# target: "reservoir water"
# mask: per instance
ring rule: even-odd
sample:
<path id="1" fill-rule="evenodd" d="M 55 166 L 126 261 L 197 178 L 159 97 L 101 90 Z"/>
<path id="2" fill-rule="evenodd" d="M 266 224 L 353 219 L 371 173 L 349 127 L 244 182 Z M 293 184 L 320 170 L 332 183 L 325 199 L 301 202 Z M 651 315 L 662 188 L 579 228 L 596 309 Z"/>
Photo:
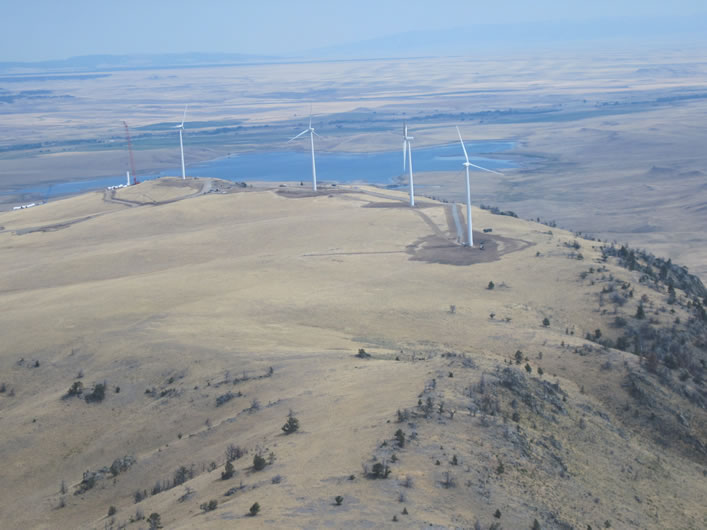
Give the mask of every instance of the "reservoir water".
<path id="1" fill-rule="evenodd" d="M 311 182 L 311 154 L 309 150 L 297 151 L 254 152 L 235 155 L 187 166 L 187 176 L 212 177 L 237 182 L 270 181 L 301 181 L 307 184 Z M 382 185 L 394 185 L 403 172 L 402 145 L 400 151 L 393 151 L 359 154 L 320 152 L 316 153 L 317 181 L 344 183 L 359 182 Z M 459 143 L 415 149 L 413 145 L 413 172 L 440 171 L 462 171 L 464 159 Z M 51 197 L 88 191 L 126 183 L 124 174 L 111 177 L 72 181 L 53 184 L 50 189 L 35 187 L 12 191 L 12 193 L 39 193 Z M 517 167 L 508 160 L 486 158 L 475 154 L 501 153 L 512 149 L 515 144 L 509 141 L 484 141 L 466 144 L 472 163 L 496 170 Z M 165 176 L 181 176 L 181 167 L 176 167 L 148 175 L 138 174 L 138 180 L 143 181 Z"/>

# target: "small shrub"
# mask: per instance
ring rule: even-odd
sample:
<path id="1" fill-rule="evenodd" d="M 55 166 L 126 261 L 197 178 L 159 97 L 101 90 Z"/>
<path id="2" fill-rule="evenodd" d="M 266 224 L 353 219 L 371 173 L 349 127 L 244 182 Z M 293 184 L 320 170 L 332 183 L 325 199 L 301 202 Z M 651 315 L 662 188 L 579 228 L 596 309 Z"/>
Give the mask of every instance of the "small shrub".
<path id="1" fill-rule="evenodd" d="M 525 365 L 525 369 L 529 374 L 532 373 L 532 367 L 528 364 L 530 363 L 526 363 Z"/>
<path id="2" fill-rule="evenodd" d="M 111 505 L 108 510 L 108 511 L 107 515 L 110 517 L 114 515 L 117 511 L 117 509 L 113 506 Z"/>
<path id="3" fill-rule="evenodd" d="M 260 506 L 258 502 L 256 502 L 250 507 L 249 512 L 250 516 L 255 516 L 259 513 L 260 509 Z"/>
<path id="4" fill-rule="evenodd" d="M 503 474 L 505 470 L 503 463 L 500 460 L 499 463 L 496 469 L 496 473 L 499 474 Z"/>
<path id="5" fill-rule="evenodd" d="M 147 519 L 149 530 L 157 530 L 163 528 L 161 522 L 161 518 L 160 514 L 153 512 Z"/>
<path id="6" fill-rule="evenodd" d="M 399 429 L 395 432 L 395 436 L 398 447 L 403 448 L 405 444 L 405 436 L 404 432 L 400 429 Z"/>
<path id="7" fill-rule="evenodd" d="M 175 486 L 181 485 L 191 478 L 193 478 L 193 472 L 188 468 L 184 466 L 180 466 L 174 473 L 173 482 Z"/>
<path id="8" fill-rule="evenodd" d="M 260 455 L 256 454 L 253 459 L 253 468 L 255 471 L 259 471 L 263 469 L 264 469 L 267 464 L 266 459 Z"/>
<path id="9" fill-rule="evenodd" d="M 66 395 L 68 397 L 80 396 L 83 392 L 83 383 L 80 381 L 75 381 L 71 386 L 67 392 Z"/>
<path id="10" fill-rule="evenodd" d="M 493 290 L 495 287 L 495 285 L 493 281 L 489 281 L 487 288 L 489 290 Z"/>
<path id="11" fill-rule="evenodd" d="M 498 519 L 500 519 L 502 514 L 501 513 L 499 509 L 497 509 L 494 514 L 494 517 Z"/>
<path id="12" fill-rule="evenodd" d="M 366 352 L 364 348 L 360 348 L 357 353 L 356 357 L 366 359 L 371 357 L 371 355 Z"/>
<path id="13" fill-rule="evenodd" d="M 343 497 L 339 495 L 340 496 L 336 496 L 334 500 L 335 500 L 336 507 L 341 505 L 343 501 Z"/>
<path id="14" fill-rule="evenodd" d="M 287 435 L 291 434 L 295 432 L 299 429 L 299 422 L 297 418 L 291 413 L 290 414 L 286 422 L 281 428 L 283 432 Z"/>
<path id="15" fill-rule="evenodd" d="M 645 319 L 645 312 L 642 304 L 639 304 L 635 316 L 635 318 L 640 320 Z"/>
<path id="16" fill-rule="evenodd" d="M 220 407 L 234 398 L 238 396 L 237 395 L 230 391 L 229 391 L 224 394 L 217 397 L 216 396 L 215 404 L 216 402 L 216 407 Z"/>
<path id="17" fill-rule="evenodd" d="M 105 391 L 106 387 L 105 383 L 97 383 L 91 393 L 85 395 L 84 399 L 85 399 L 86 403 L 98 403 L 102 402 L 105 397 Z"/>
<path id="18" fill-rule="evenodd" d="M 233 477 L 234 473 L 234 467 L 231 461 L 227 461 L 224 471 L 221 474 L 221 479 L 223 480 L 227 480 Z"/>
<path id="19" fill-rule="evenodd" d="M 550 320 L 546 317 L 545 317 L 542 322 L 542 325 L 545 327 L 549 327 L 550 325 Z"/>
<path id="20" fill-rule="evenodd" d="M 531 529 L 532 530 L 541 530 L 541 527 L 537 519 L 534 519 Z"/>
<path id="21" fill-rule="evenodd" d="M 207 502 L 200 504 L 200 508 L 203 512 L 207 512 L 211 511 L 216 510 L 216 509 L 218 505 L 218 501 L 214 499 L 213 499 L 206 503 Z"/>
<path id="22" fill-rule="evenodd" d="M 229 444 L 225 451 L 226 461 L 231 462 L 237 460 L 243 456 L 247 452 L 239 446 L 233 444 Z"/>
<path id="23" fill-rule="evenodd" d="M 372 467 L 372 471 L 371 476 L 376 479 L 380 479 L 387 478 L 391 471 L 387 465 L 383 463 L 377 461 Z"/>
<path id="24" fill-rule="evenodd" d="M 444 488 L 448 489 L 456 487 L 456 482 L 453 476 L 448 472 L 450 471 L 445 471 L 445 478 L 442 484 Z"/>

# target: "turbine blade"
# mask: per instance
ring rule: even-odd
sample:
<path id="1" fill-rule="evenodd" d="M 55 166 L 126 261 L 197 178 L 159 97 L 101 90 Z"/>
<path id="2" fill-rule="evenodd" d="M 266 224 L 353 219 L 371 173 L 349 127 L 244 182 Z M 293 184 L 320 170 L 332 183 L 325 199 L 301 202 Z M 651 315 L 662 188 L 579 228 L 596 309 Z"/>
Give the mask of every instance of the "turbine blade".
<path id="1" fill-rule="evenodd" d="M 317 133 L 313 130 L 315 129 L 311 129 L 312 133 L 316 136 L 321 138 L 321 136 Z"/>
<path id="2" fill-rule="evenodd" d="M 460 141 L 461 144 L 463 149 L 465 158 L 467 163 L 469 163 L 469 160 L 467 152 L 458 126 L 456 127 Z"/>
<path id="3" fill-rule="evenodd" d="M 189 104 L 185 105 L 184 113 L 183 114 L 183 118 L 181 123 L 181 127 L 185 126 L 184 125 L 185 120 L 188 106 L 188 105 Z"/>
<path id="4" fill-rule="evenodd" d="M 303 131 L 294 137 L 289 140 L 288 139 L 288 143 L 296 139 L 309 132 L 309 130 L 305 130 Z"/>
<path id="5" fill-rule="evenodd" d="M 481 170 L 485 171 L 499 175 L 504 176 L 504 174 L 497 171 L 482 167 L 483 166 L 479 166 L 472 163 L 469 163 L 470 166 L 477 168 Z"/>
<path id="6" fill-rule="evenodd" d="M 404 138 L 403 143 L 403 170 L 404 172 L 407 166 L 407 142 Z"/>

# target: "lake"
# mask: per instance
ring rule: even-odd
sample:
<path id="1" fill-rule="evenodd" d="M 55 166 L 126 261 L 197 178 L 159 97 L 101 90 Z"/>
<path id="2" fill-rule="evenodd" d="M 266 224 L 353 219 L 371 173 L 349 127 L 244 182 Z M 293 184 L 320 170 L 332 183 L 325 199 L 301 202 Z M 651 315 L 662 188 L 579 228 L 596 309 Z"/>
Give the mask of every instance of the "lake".
<path id="1" fill-rule="evenodd" d="M 235 155 L 187 166 L 187 177 L 212 177 L 236 182 L 263 181 L 290 181 L 311 183 L 311 154 L 309 150 L 294 151 L 253 152 Z M 400 150 L 363 154 L 315 152 L 318 182 L 333 182 L 342 183 L 361 182 L 383 185 L 395 185 L 397 177 L 403 176 L 402 145 Z M 413 172 L 440 171 L 459 171 L 463 169 L 464 156 L 458 143 L 415 149 L 413 145 Z M 12 193 L 38 193 L 50 197 L 84 192 L 125 183 L 125 174 L 108 177 L 53 184 L 50 189 L 36 187 L 12 191 Z M 466 144 L 471 162 L 497 171 L 518 166 L 507 160 L 485 158 L 474 154 L 500 153 L 513 149 L 515 143 L 508 141 L 483 141 Z M 181 166 L 148 175 L 137 174 L 141 181 L 167 176 L 181 176 Z M 303 140 L 302 144 L 309 145 L 307 140 Z M 188 154 L 188 145 L 184 149 Z"/>

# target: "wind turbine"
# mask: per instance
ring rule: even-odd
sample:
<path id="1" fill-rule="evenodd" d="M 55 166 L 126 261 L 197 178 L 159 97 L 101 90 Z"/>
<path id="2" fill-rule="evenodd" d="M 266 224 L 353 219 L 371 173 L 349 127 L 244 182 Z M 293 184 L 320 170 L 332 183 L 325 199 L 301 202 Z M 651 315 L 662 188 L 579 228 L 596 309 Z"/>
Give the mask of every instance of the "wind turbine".
<path id="1" fill-rule="evenodd" d="M 467 213 L 468 241 L 468 246 L 473 248 L 472 224 L 470 190 L 470 183 L 469 168 L 470 166 L 485 171 L 499 175 L 503 175 L 502 173 L 492 170 L 470 163 L 466 149 L 458 126 L 456 127 L 465 158 L 464 166 L 466 170 L 466 181 L 467 203 Z"/>
<path id="2" fill-rule="evenodd" d="M 182 178 L 186 179 L 184 158 L 183 141 L 182 134 L 183 136 L 184 124 L 188 105 L 185 105 L 184 113 L 183 115 L 183 119 L 180 125 L 175 126 L 179 131 L 180 144 L 181 158 L 182 174 Z"/>
<path id="3" fill-rule="evenodd" d="M 410 206 L 414 208 L 414 194 L 413 171 L 412 166 L 411 145 L 411 141 L 415 138 L 408 135 L 408 131 L 407 124 L 404 124 L 403 137 L 403 171 L 405 171 L 406 167 L 406 156 L 409 160 L 407 164 L 409 168 L 409 186 Z"/>
<path id="4" fill-rule="evenodd" d="M 314 143 L 313 139 L 315 135 L 320 137 L 315 131 L 312 125 L 312 115 L 310 110 L 309 127 L 294 137 L 287 141 L 289 143 L 307 133 L 309 133 L 310 137 L 311 145 L 312 167 L 313 191 L 317 191 L 316 167 L 315 162 Z"/>

